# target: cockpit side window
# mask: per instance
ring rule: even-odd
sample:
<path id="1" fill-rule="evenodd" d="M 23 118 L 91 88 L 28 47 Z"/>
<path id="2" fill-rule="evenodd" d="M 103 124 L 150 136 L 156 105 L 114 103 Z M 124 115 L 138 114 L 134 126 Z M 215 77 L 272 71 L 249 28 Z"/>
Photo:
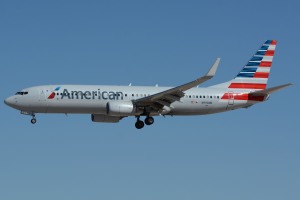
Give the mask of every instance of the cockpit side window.
<path id="1" fill-rule="evenodd" d="M 27 95 L 28 94 L 27 90 L 26 92 L 18 92 L 14 95 Z"/>

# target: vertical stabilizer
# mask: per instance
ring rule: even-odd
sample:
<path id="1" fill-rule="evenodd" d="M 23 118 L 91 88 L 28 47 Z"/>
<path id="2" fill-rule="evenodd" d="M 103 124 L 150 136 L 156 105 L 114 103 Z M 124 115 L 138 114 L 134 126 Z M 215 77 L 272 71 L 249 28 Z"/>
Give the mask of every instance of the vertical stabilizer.
<path id="1" fill-rule="evenodd" d="M 274 55 L 277 42 L 276 40 L 267 40 L 253 56 L 238 74 L 234 79 L 230 81 L 228 88 L 232 89 L 255 90 L 259 90 L 266 89 L 267 83 L 269 76 L 272 63 Z"/>

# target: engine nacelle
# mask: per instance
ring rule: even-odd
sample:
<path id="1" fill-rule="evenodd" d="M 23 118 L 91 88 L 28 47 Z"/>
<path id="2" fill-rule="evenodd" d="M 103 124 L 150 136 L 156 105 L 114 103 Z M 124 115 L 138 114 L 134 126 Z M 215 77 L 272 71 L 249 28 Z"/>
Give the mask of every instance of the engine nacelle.
<path id="1" fill-rule="evenodd" d="M 164 115 L 164 114 L 168 114 L 171 110 L 171 108 L 167 106 L 164 106 L 161 111 L 160 113 Z"/>
<path id="2" fill-rule="evenodd" d="M 115 123 L 119 122 L 119 121 L 121 118 L 122 117 L 110 116 L 99 114 L 92 114 L 91 116 L 91 120 L 94 122 L 102 122 L 111 123 Z"/>
<path id="3" fill-rule="evenodd" d="M 136 110 L 134 106 L 131 101 L 110 101 L 112 102 L 108 102 L 106 108 L 107 106 L 107 114 L 110 116 L 132 116 L 136 114 Z"/>

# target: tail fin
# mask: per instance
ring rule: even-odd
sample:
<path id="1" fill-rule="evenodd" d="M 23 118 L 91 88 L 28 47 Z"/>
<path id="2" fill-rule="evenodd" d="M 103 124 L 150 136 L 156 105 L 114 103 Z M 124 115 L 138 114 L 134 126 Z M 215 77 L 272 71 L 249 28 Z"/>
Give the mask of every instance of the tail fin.
<path id="1" fill-rule="evenodd" d="M 253 90 L 259 90 L 266 89 L 268 79 L 274 55 L 277 42 L 276 40 L 267 40 L 253 56 L 248 62 L 234 79 L 230 81 L 228 88 L 234 89 Z"/>

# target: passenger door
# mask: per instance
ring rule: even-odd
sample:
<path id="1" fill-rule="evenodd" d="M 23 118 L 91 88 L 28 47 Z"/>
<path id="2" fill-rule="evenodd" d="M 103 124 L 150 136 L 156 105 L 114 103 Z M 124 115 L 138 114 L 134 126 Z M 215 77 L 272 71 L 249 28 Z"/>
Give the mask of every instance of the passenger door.
<path id="1" fill-rule="evenodd" d="M 228 104 L 226 109 L 228 110 L 232 110 L 234 106 L 234 93 L 232 92 L 227 92 L 228 98 Z"/>

